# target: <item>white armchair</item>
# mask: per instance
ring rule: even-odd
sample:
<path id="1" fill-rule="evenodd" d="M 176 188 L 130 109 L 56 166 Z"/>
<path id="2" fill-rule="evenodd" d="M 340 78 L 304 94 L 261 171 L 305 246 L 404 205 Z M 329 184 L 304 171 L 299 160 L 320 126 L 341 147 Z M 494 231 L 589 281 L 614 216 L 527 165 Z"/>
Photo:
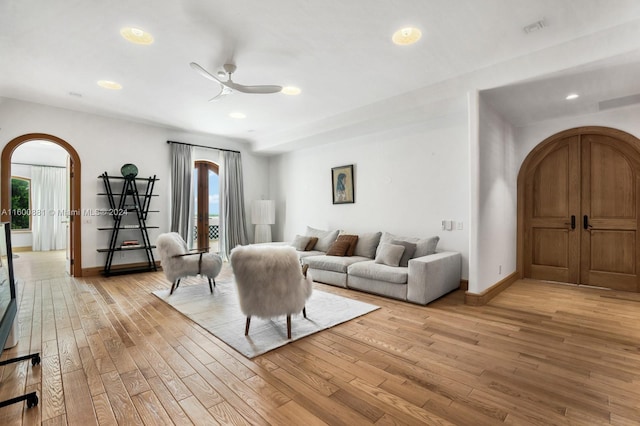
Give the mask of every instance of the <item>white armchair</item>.
<path id="1" fill-rule="evenodd" d="M 172 232 L 159 235 L 156 241 L 157 250 L 161 260 L 161 265 L 166 277 L 172 284 L 170 295 L 178 287 L 181 279 L 188 276 L 195 276 L 199 275 L 206 276 L 208 280 L 211 293 L 215 284 L 215 278 L 220 272 L 222 265 L 222 260 L 219 255 L 202 251 L 192 251 L 188 250 L 186 243 L 178 233 Z"/>
<path id="2" fill-rule="evenodd" d="M 297 253 L 293 247 L 256 246 L 238 246 L 231 251 L 230 260 L 238 290 L 240 308 L 247 317 L 244 335 L 248 335 L 251 317 L 270 318 L 286 314 L 287 322 L 287 338 L 291 339 L 291 315 L 302 311 L 306 319 L 305 303 L 312 293 L 312 280 L 301 267 Z"/>

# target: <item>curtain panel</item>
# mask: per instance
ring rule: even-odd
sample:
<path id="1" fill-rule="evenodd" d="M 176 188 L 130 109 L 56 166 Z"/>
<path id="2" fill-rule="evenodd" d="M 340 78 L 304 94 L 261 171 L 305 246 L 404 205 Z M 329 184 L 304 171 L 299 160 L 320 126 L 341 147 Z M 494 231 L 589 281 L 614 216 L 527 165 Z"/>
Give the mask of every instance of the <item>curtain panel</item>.
<path id="1" fill-rule="evenodd" d="M 184 144 L 179 144 L 175 143 L 171 145 L 171 231 L 179 233 L 190 248 L 193 241 L 193 232 L 191 232 L 193 223 L 192 213 L 193 197 L 192 184 L 193 164 L 193 146 Z"/>
<path id="2" fill-rule="evenodd" d="M 68 217 L 65 213 L 67 209 L 67 172 L 66 168 L 40 166 L 31 166 L 32 182 L 32 211 L 40 213 L 32 215 L 32 251 L 41 251 L 60 250 L 66 248 Z"/>
<path id="3" fill-rule="evenodd" d="M 220 254 L 224 260 L 228 260 L 230 251 L 238 245 L 244 245 L 248 244 L 248 236 L 246 228 L 243 182 L 243 177 L 241 157 L 240 153 L 225 151 L 221 151 L 220 158 L 219 180 L 220 184 Z"/>

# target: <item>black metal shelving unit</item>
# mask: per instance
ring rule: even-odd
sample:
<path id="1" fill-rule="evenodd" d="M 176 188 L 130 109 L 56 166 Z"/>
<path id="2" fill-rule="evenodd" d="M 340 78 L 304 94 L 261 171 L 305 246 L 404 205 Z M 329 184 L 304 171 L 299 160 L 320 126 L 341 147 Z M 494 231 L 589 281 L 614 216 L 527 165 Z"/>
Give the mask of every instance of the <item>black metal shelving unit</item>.
<path id="1" fill-rule="evenodd" d="M 106 192 L 97 195 L 106 195 L 110 207 L 103 213 L 112 217 L 114 226 L 96 228 L 100 230 L 111 231 L 109 248 L 97 249 L 98 252 L 107 253 L 107 258 L 102 273 L 106 276 L 125 274 L 139 272 L 158 271 L 152 250 L 156 247 L 151 244 L 148 232 L 149 229 L 157 229 L 157 226 L 146 226 L 148 213 L 159 212 L 155 210 L 149 210 L 152 197 L 158 196 L 153 194 L 154 185 L 157 180 L 156 176 L 145 178 L 129 176 L 111 176 L 106 172 L 99 176 L 103 181 Z M 132 251 L 144 250 L 147 260 L 146 264 L 138 267 L 118 268 L 113 268 L 113 260 L 116 252 Z M 118 244 L 120 233 L 124 231 L 138 231 L 142 239 L 139 245 L 129 247 Z M 127 220 L 131 216 L 135 217 L 135 221 Z M 116 191 L 121 185 L 120 192 Z"/>

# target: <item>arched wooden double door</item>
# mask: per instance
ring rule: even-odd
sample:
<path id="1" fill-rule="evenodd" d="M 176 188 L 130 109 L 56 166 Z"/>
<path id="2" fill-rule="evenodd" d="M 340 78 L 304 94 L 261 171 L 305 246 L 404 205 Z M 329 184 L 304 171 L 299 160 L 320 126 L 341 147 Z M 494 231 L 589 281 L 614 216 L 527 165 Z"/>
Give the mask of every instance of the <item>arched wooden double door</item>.
<path id="1" fill-rule="evenodd" d="M 639 268 L 640 238 L 638 234 L 640 214 L 640 140 L 626 133 L 613 129 L 597 127 L 585 127 L 562 132 L 542 142 L 525 160 L 519 176 L 519 191 L 523 232 L 522 240 L 524 277 L 602 287 L 636 292 L 640 291 Z"/>

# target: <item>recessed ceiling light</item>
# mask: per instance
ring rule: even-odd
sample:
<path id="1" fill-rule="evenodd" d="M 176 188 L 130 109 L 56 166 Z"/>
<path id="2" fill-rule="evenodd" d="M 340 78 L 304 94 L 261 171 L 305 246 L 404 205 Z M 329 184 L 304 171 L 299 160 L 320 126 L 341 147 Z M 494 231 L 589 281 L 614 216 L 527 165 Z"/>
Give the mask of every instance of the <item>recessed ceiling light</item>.
<path id="1" fill-rule="evenodd" d="M 567 95 L 565 99 L 567 100 L 571 100 L 576 99 L 580 96 L 579 95 L 575 93 L 573 93 L 568 95 Z"/>
<path id="2" fill-rule="evenodd" d="M 301 89 L 297 87 L 291 86 L 286 86 L 282 88 L 281 93 L 288 95 L 298 95 L 301 93 Z"/>
<path id="3" fill-rule="evenodd" d="M 100 86 L 100 87 L 111 90 L 120 90 L 122 89 L 122 85 L 116 82 L 112 81 L 105 80 L 101 80 L 96 83 Z"/>
<path id="4" fill-rule="evenodd" d="M 416 42 L 421 38 L 422 34 L 420 30 L 416 28 L 410 27 L 407 27 L 400 29 L 393 34 L 392 39 L 393 42 L 398 45 L 408 45 L 412 44 Z"/>
<path id="5" fill-rule="evenodd" d="M 246 118 L 246 115 L 240 112 L 233 112 L 229 114 L 230 117 L 236 119 L 242 119 Z"/>
<path id="6" fill-rule="evenodd" d="M 152 35 L 138 28 L 132 27 L 125 27 L 120 30 L 120 33 L 123 38 L 132 43 L 144 45 L 148 45 L 153 43 L 154 39 Z"/>

